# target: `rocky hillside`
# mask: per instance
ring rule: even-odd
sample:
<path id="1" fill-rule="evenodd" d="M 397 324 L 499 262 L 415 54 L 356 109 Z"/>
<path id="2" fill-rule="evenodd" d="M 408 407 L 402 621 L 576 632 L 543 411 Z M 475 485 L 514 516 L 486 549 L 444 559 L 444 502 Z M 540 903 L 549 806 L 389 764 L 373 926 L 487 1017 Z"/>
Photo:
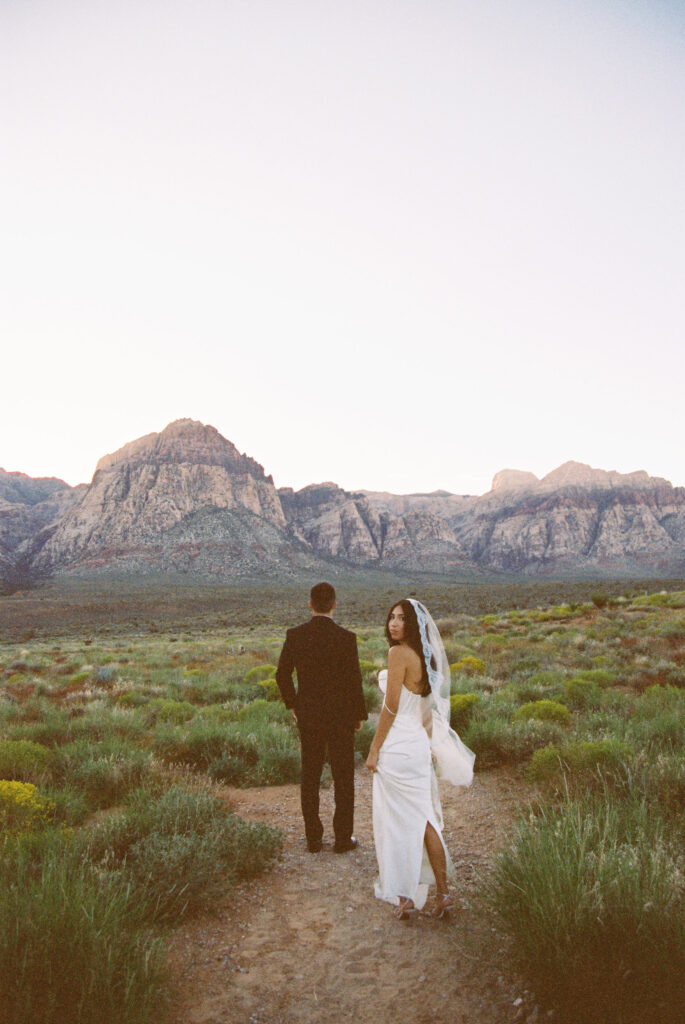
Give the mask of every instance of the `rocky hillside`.
<path id="1" fill-rule="evenodd" d="M 71 488 L 59 480 L 36 480 L 0 471 L 0 577 L 60 573 L 185 573 L 215 577 L 341 570 L 348 566 L 462 574 L 491 573 L 561 576 L 678 575 L 685 571 L 685 490 L 642 472 L 621 475 L 570 461 L 541 479 L 528 472 L 504 469 L 494 477 L 492 489 L 482 496 L 453 495 L 440 490 L 431 494 L 395 495 L 378 492 L 347 492 L 333 483 L 314 484 L 295 492 L 287 487 L 277 490 L 259 463 L 240 452 L 213 428 L 191 420 L 179 420 L 100 459 L 89 487 Z"/>
<path id="2" fill-rule="evenodd" d="M 73 488 L 61 480 L 54 478 L 33 478 L 18 472 L 9 473 L 0 468 L 0 580 L 10 581 L 17 572 L 21 577 L 27 566 L 27 552 L 36 537 L 59 522 L 73 505 L 82 498 L 87 488 L 83 486 Z"/>

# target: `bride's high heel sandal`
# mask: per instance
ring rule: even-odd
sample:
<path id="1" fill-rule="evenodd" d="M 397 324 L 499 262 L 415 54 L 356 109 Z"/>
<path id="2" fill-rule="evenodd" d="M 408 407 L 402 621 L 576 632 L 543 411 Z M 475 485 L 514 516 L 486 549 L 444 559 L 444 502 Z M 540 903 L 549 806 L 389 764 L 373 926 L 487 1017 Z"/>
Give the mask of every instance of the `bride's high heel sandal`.
<path id="1" fill-rule="evenodd" d="M 394 912 L 395 917 L 400 921 L 409 919 L 413 915 L 418 914 L 418 910 L 411 899 L 405 898 L 401 898 L 398 906 Z"/>
<path id="2" fill-rule="evenodd" d="M 431 916 L 437 919 L 442 919 L 448 917 L 450 912 L 456 908 L 451 896 L 448 893 L 436 892 L 436 903 Z"/>

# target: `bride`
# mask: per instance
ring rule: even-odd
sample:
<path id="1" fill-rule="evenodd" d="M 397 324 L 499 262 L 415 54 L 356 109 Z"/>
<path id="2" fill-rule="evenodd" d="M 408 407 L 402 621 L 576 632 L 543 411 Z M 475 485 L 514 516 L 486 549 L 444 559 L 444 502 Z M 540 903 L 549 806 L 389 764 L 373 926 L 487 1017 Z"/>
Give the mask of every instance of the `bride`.
<path id="1" fill-rule="evenodd" d="M 373 827 L 379 874 L 375 887 L 376 898 L 395 904 L 399 920 L 424 908 L 429 884 L 435 882 L 437 890 L 433 916 L 442 918 L 453 906 L 446 881 L 454 872 L 442 835 L 443 824 L 437 781 L 438 776 L 462 787 L 472 784 L 474 756 L 449 726 L 449 668 L 439 631 L 423 604 L 412 599 L 402 599 L 391 608 L 386 621 L 386 635 L 389 642 L 388 669 L 379 673 L 379 683 L 385 698 L 366 764 L 373 773 Z"/>

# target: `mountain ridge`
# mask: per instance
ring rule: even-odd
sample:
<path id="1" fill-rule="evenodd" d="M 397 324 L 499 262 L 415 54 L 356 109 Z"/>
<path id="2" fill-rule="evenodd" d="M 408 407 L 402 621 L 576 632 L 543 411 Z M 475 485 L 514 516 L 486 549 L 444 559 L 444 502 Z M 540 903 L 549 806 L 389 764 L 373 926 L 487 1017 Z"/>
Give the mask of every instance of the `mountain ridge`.
<path id="1" fill-rule="evenodd" d="M 405 495 L 371 491 L 346 491 L 330 480 L 296 490 L 276 487 L 259 462 L 241 452 L 214 427 L 184 418 L 128 443 L 98 461 L 91 483 L 73 488 L 56 478 L 35 478 L 0 470 L 0 580 L 38 575 L 177 572 L 217 578 L 312 572 L 345 567 L 454 574 L 486 572 L 531 575 L 592 573 L 620 575 L 680 572 L 685 568 L 685 490 L 642 470 L 626 474 L 598 469 L 571 459 L 541 478 L 525 470 L 505 469 L 494 475 L 491 489 L 483 495 L 457 495 L 443 490 Z"/>

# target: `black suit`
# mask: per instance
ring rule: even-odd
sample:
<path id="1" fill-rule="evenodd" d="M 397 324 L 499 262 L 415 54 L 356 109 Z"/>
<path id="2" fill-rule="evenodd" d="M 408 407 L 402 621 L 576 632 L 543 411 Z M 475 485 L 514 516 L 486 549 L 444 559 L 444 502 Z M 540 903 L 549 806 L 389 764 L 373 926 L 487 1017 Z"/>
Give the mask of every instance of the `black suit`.
<path id="1" fill-rule="evenodd" d="M 323 829 L 319 814 L 319 788 L 322 769 L 328 752 L 334 784 L 335 810 L 333 823 L 336 846 L 344 846 L 351 838 L 353 827 L 354 795 L 354 732 L 356 724 L 367 718 L 355 635 L 336 624 L 328 615 L 314 615 L 310 621 L 287 631 L 286 640 L 280 655 L 276 677 L 285 705 L 296 713 L 301 740 L 302 762 L 301 799 L 307 842 L 311 845 L 320 844 Z M 297 674 L 297 692 L 292 681 L 293 669 Z"/>

